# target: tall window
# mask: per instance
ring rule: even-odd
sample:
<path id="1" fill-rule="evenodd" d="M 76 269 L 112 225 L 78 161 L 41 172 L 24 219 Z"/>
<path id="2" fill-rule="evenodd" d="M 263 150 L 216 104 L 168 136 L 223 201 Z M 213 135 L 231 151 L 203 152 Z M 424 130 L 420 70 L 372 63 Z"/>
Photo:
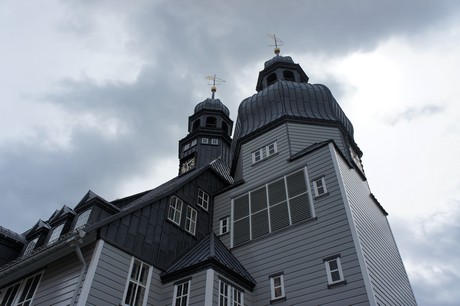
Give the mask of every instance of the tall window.
<path id="1" fill-rule="evenodd" d="M 321 179 L 317 179 L 313 181 L 313 185 L 315 194 L 315 197 L 318 197 L 327 193 L 326 183 L 325 182 L 325 178 L 323 177 L 319 178 Z"/>
<path id="2" fill-rule="evenodd" d="M 279 274 L 270 277 L 271 295 L 271 300 L 275 300 L 280 299 L 285 297 L 284 282 L 284 276 L 283 274 Z"/>
<path id="3" fill-rule="evenodd" d="M 198 191 L 198 195 L 197 204 L 201 207 L 207 211 L 209 206 L 209 195 L 205 192 L 203 190 L 199 189 Z"/>
<path id="4" fill-rule="evenodd" d="M 197 211 L 189 206 L 187 206 L 187 211 L 186 218 L 185 229 L 189 232 L 194 235 L 196 230 L 197 215 Z"/>
<path id="5" fill-rule="evenodd" d="M 92 209 L 89 209 L 83 212 L 79 215 L 76 223 L 74 228 L 77 229 L 85 225 L 86 225 L 87 222 L 91 213 Z"/>
<path id="6" fill-rule="evenodd" d="M 148 288 L 150 284 L 151 272 L 152 268 L 148 265 L 132 257 L 131 267 L 129 276 L 125 290 L 124 301 L 124 305 L 137 306 L 146 305 L 148 293 Z"/>
<path id="7" fill-rule="evenodd" d="M 0 305 L 10 305 L 25 306 L 32 305 L 33 300 L 40 281 L 41 277 L 43 273 L 41 272 L 29 277 L 24 280 L 14 284 L 5 289 L 3 296 L 0 292 Z"/>
<path id="8" fill-rule="evenodd" d="M 226 282 L 221 280 L 219 280 L 219 301 L 218 305 L 221 306 L 243 306 L 244 304 L 244 294 L 242 290 L 233 286 Z"/>
<path id="9" fill-rule="evenodd" d="M 53 243 L 57 240 L 58 240 L 62 232 L 64 225 L 65 224 L 61 224 L 54 228 L 49 239 L 48 244 L 49 245 Z"/>
<path id="10" fill-rule="evenodd" d="M 175 223 L 175 224 L 180 225 L 182 207 L 183 201 L 178 198 L 179 197 L 173 196 L 170 199 L 170 203 L 168 215 L 168 219 Z"/>
<path id="11" fill-rule="evenodd" d="M 338 255 L 324 259 L 327 276 L 329 286 L 334 285 L 345 283 L 345 281 L 341 265 L 340 257 L 341 256 Z"/>
<path id="12" fill-rule="evenodd" d="M 310 218 L 313 216 L 313 211 L 311 206 L 310 193 L 308 188 L 305 169 L 285 176 L 262 186 L 232 200 L 232 218 L 233 222 L 232 231 L 232 237 L 233 247 L 258 237 Z"/>
<path id="13" fill-rule="evenodd" d="M 219 229 L 220 227 L 219 233 L 220 235 L 227 234 L 229 231 L 229 217 L 225 217 L 219 220 Z"/>
<path id="14" fill-rule="evenodd" d="M 267 158 L 277 153 L 277 143 L 276 141 L 274 142 L 269 144 L 253 152 L 252 153 L 252 163 L 255 163 Z"/>
<path id="15" fill-rule="evenodd" d="M 189 304 L 190 280 L 175 285 L 174 292 L 173 306 L 188 306 Z"/>

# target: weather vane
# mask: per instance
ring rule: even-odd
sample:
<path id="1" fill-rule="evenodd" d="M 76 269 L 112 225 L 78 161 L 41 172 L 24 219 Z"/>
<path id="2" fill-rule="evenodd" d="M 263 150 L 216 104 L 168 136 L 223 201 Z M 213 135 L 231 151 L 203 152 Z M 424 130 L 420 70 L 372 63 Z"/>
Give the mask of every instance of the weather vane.
<path id="1" fill-rule="evenodd" d="M 205 79 L 213 81 L 212 82 L 212 84 L 208 84 L 208 85 L 212 85 L 211 89 L 212 95 L 212 99 L 214 99 L 215 95 L 215 93 L 217 89 L 216 85 L 220 85 L 222 83 L 226 81 L 220 78 L 217 78 L 215 74 L 212 76 L 206 76 Z"/>
<path id="2" fill-rule="evenodd" d="M 283 46 L 284 42 L 280 39 L 274 34 L 267 34 L 268 36 L 269 37 L 274 40 L 274 45 L 270 45 L 268 46 L 273 46 L 275 47 L 274 52 L 277 56 L 278 54 L 279 56 L 280 50 L 279 46 Z"/>

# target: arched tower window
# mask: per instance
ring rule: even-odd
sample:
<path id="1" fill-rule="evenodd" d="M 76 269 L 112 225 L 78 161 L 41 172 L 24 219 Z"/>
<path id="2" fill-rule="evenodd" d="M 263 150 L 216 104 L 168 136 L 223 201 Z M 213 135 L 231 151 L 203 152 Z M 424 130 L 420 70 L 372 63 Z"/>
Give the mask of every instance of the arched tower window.
<path id="1" fill-rule="evenodd" d="M 267 78 L 267 85 L 270 85 L 274 83 L 275 81 L 276 83 L 277 78 L 276 73 L 274 73 L 270 74 Z"/>
<path id="2" fill-rule="evenodd" d="M 283 75 L 285 80 L 288 81 L 295 81 L 294 73 L 293 72 L 289 70 L 285 70 L 284 72 L 283 70 Z"/>
<path id="3" fill-rule="evenodd" d="M 217 119 L 214 117 L 207 117 L 206 120 L 206 127 L 210 128 L 214 128 L 217 127 Z"/>
<path id="4" fill-rule="evenodd" d="M 194 131 L 200 127 L 201 121 L 202 120 L 199 119 L 195 120 L 193 124 L 192 131 Z"/>

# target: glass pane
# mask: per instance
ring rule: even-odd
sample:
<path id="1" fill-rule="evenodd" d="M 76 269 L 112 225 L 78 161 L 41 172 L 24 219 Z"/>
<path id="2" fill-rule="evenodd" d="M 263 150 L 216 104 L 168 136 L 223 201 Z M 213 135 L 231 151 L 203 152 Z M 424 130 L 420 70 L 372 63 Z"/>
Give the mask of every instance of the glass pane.
<path id="1" fill-rule="evenodd" d="M 141 306 L 143 301 L 145 290 L 146 289 L 138 285 L 138 288 L 135 303 L 134 301 L 134 305 L 139 306 Z"/>
<path id="2" fill-rule="evenodd" d="M 234 219 L 237 220 L 249 215 L 249 197 L 247 193 L 246 195 L 245 195 L 234 200 Z"/>
<path id="3" fill-rule="evenodd" d="M 333 260 L 329 261 L 329 264 L 330 270 L 337 270 L 338 268 L 337 262 L 336 260 Z"/>
<path id="4" fill-rule="evenodd" d="M 274 280 L 274 287 L 280 287 L 281 285 L 281 281 L 280 277 L 275 277 Z"/>
<path id="5" fill-rule="evenodd" d="M 331 277 L 333 282 L 341 280 L 340 279 L 340 275 L 338 271 L 335 271 L 331 273 Z"/>
<path id="6" fill-rule="evenodd" d="M 270 218 L 271 230 L 274 231 L 285 227 L 289 225 L 289 215 L 288 211 L 287 202 L 285 201 L 277 205 L 270 207 Z"/>
<path id="7" fill-rule="evenodd" d="M 269 201 L 270 205 L 273 205 L 281 202 L 286 200 L 286 193 L 284 179 L 282 179 L 269 184 L 268 187 Z"/>
<path id="8" fill-rule="evenodd" d="M 305 176 L 303 171 L 299 171 L 286 177 L 288 190 L 288 195 L 290 198 L 305 192 L 307 191 L 306 186 L 305 180 Z"/>
<path id="9" fill-rule="evenodd" d="M 268 216 L 268 211 L 269 210 L 265 209 L 251 216 L 252 226 L 252 239 L 266 234 L 269 233 Z"/>
<path id="10" fill-rule="evenodd" d="M 135 286 L 131 281 L 128 286 L 128 288 L 125 300 L 125 304 L 131 305 L 133 301 L 134 297 L 134 294 Z"/>
<path id="11" fill-rule="evenodd" d="M 291 213 L 292 223 L 294 223 L 307 219 L 311 217 L 310 207 L 309 205 L 308 194 L 304 194 L 294 198 L 289 201 Z"/>
<path id="12" fill-rule="evenodd" d="M 251 213 L 254 213 L 266 208 L 267 208 L 266 189 L 267 188 L 263 187 L 251 192 Z"/>
<path id="13" fill-rule="evenodd" d="M 274 291 L 275 293 L 275 297 L 279 297 L 282 296 L 282 292 L 281 287 L 277 287 L 277 289 L 276 287 Z"/>

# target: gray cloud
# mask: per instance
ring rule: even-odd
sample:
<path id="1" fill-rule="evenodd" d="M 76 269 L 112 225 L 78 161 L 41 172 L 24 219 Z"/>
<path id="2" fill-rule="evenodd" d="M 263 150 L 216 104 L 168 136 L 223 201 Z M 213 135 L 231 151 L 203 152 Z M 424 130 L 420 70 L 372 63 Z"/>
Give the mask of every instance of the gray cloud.
<path id="1" fill-rule="evenodd" d="M 444 111 L 444 108 L 440 106 L 431 104 L 427 104 L 419 107 L 414 107 L 408 108 L 402 112 L 386 120 L 389 124 L 394 125 L 402 121 L 410 121 L 417 118 L 422 117 L 434 115 L 438 114 Z"/>

